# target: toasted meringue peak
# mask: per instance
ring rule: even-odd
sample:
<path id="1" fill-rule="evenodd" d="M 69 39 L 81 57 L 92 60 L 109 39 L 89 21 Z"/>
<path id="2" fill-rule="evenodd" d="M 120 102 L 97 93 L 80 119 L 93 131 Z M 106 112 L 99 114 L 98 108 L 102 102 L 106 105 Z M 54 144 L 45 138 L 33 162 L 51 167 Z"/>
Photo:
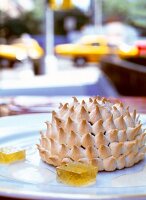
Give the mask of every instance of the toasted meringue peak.
<path id="1" fill-rule="evenodd" d="M 78 103 L 78 99 L 76 97 L 72 97 L 74 101 L 74 103 Z"/>
<path id="2" fill-rule="evenodd" d="M 52 111 L 52 124 L 55 118 L 56 116 L 57 118 L 57 113 L 54 111 Z"/>
<path id="3" fill-rule="evenodd" d="M 69 136 L 68 141 L 67 143 L 69 147 L 76 146 L 81 146 L 81 141 L 80 136 L 73 131 L 72 130 Z"/>
<path id="4" fill-rule="evenodd" d="M 104 106 L 100 106 L 99 109 L 103 120 L 105 120 L 111 117 L 112 115 L 110 111 L 105 107 Z"/>
<path id="5" fill-rule="evenodd" d="M 95 139 L 95 143 L 97 147 L 100 147 L 100 145 L 108 145 L 109 143 L 109 142 L 106 136 L 101 132 L 97 134 L 96 133 Z"/>
<path id="6" fill-rule="evenodd" d="M 70 118 L 75 119 L 76 115 L 75 114 L 75 109 L 73 104 L 68 110 L 66 113 L 67 114 L 64 114 L 63 118 L 65 118 L 65 119 L 69 117 L 72 117 Z"/>
<path id="7" fill-rule="evenodd" d="M 115 125 L 117 129 L 121 130 L 126 129 L 126 125 L 123 117 L 121 114 L 121 116 L 114 120 Z"/>
<path id="8" fill-rule="evenodd" d="M 124 168 L 126 164 L 125 159 L 125 155 L 121 155 L 117 158 L 116 163 L 117 161 L 117 169 L 123 169 Z"/>
<path id="9" fill-rule="evenodd" d="M 70 131 L 75 129 L 75 124 L 73 120 L 72 120 L 69 116 L 66 120 L 64 127 L 65 132 L 68 132 L 69 134 Z"/>
<path id="10" fill-rule="evenodd" d="M 55 123 L 57 128 L 59 128 L 63 126 L 63 122 L 60 118 L 56 117 L 54 117 L 54 123 Z"/>
<path id="11" fill-rule="evenodd" d="M 63 145 L 60 145 L 59 154 L 60 158 L 62 159 L 67 156 L 68 152 L 68 148 L 65 144 L 61 144 Z"/>
<path id="12" fill-rule="evenodd" d="M 108 100 L 104 97 L 101 99 L 101 101 L 104 105 Z"/>
<path id="13" fill-rule="evenodd" d="M 122 154 L 122 151 L 123 143 L 119 142 L 114 142 L 110 144 L 110 147 L 112 155 L 117 158 L 118 157 Z"/>
<path id="14" fill-rule="evenodd" d="M 81 103 L 83 105 L 85 105 L 86 103 L 83 99 Z"/>
<path id="15" fill-rule="evenodd" d="M 84 151 L 86 150 L 81 150 L 83 149 L 77 146 L 73 146 L 71 150 L 70 151 L 70 155 L 69 155 L 72 160 L 77 161 L 80 159 L 85 157 L 85 152 Z"/>
<path id="16" fill-rule="evenodd" d="M 131 116 L 129 112 L 128 111 L 124 117 L 124 120 L 126 124 L 127 127 L 134 127 L 135 125 L 134 121 Z"/>
<path id="17" fill-rule="evenodd" d="M 114 119 L 115 119 L 121 116 L 120 112 L 119 111 L 116 107 L 117 106 L 113 106 L 112 109 L 112 114 Z"/>
<path id="18" fill-rule="evenodd" d="M 135 122 L 136 116 L 136 110 L 134 110 L 132 114 L 132 117 Z"/>
<path id="19" fill-rule="evenodd" d="M 133 128 L 134 127 L 128 127 L 126 133 L 127 131 L 127 139 L 130 140 L 134 140 L 137 135 L 138 135 L 139 131 L 141 128 L 141 124 L 139 125 L 138 126 Z"/>
<path id="20" fill-rule="evenodd" d="M 87 134 L 87 133 L 91 132 L 91 127 L 89 123 L 85 120 L 82 120 L 79 124 L 78 130 L 81 135 Z"/>
<path id="21" fill-rule="evenodd" d="M 100 158 L 104 159 L 110 157 L 111 155 L 111 151 L 109 147 L 105 145 L 100 145 L 99 150 L 98 148 L 98 153 L 100 157 Z"/>
<path id="22" fill-rule="evenodd" d="M 52 120 L 45 122 L 46 124 L 47 130 L 40 133 L 40 144 L 37 145 L 40 155 L 43 161 L 54 166 L 58 166 L 65 163 L 74 162 L 79 162 L 91 164 L 98 166 L 99 171 L 105 170 L 106 171 L 113 171 L 116 169 L 122 169 L 126 167 L 130 167 L 144 158 L 146 151 L 146 133 L 143 129 L 135 110 L 130 114 L 129 107 L 124 106 L 124 104 L 120 102 L 113 103 L 108 99 L 98 96 L 90 97 L 86 102 L 84 99 L 80 101 L 74 96 L 72 103 L 61 103 L 57 111 L 52 111 Z"/>
<path id="23" fill-rule="evenodd" d="M 50 138 L 49 140 L 50 144 L 50 149 L 51 155 L 55 155 L 58 154 L 59 148 L 58 149 L 58 144 L 54 139 Z"/>
<path id="24" fill-rule="evenodd" d="M 54 118 L 57 114 L 55 111 L 52 111 L 52 118 Z"/>
<path id="25" fill-rule="evenodd" d="M 90 112 L 89 117 L 89 121 L 93 124 L 100 119 L 101 119 L 101 116 L 100 111 L 98 106 L 97 106 L 93 109 L 94 110 Z"/>
<path id="26" fill-rule="evenodd" d="M 66 133 L 65 133 L 63 128 L 59 128 L 58 135 L 58 142 L 61 144 L 66 144 L 67 142 L 67 137 Z"/>
<path id="27" fill-rule="evenodd" d="M 98 157 L 98 153 L 97 148 L 93 146 L 90 146 L 86 148 L 86 154 L 88 159 L 90 160 L 94 158 Z"/>
<path id="28" fill-rule="evenodd" d="M 93 101 L 94 104 L 97 104 L 97 101 L 96 96 Z"/>
<path id="29" fill-rule="evenodd" d="M 89 102 L 88 109 L 89 113 L 93 111 L 97 105 L 98 107 L 99 105 L 94 99 L 90 104 Z"/>
<path id="30" fill-rule="evenodd" d="M 118 133 L 118 140 L 119 142 L 123 142 L 127 140 L 127 135 L 126 130 L 119 130 Z"/>
<path id="31" fill-rule="evenodd" d="M 106 132 L 106 138 L 110 143 L 113 142 L 118 142 L 118 130 L 117 129 L 113 129 Z"/>
<path id="32" fill-rule="evenodd" d="M 89 133 L 85 134 L 84 134 L 81 139 L 81 143 L 84 148 L 88 147 L 89 146 L 94 146 L 95 142 L 93 136 Z"/>
<path id="33" fill-rule="evenodd" d="M 90 103 L 93 102 L 93 98 L 89 98 L 89 101 Z"/>
<path id="34" fill-rule="evenodd" d="M 113 120 L 113 116 L 111 115 L 110 117 L 103 122 L 103 127 L 104 127 L 106 131 L 111 130 L 116 128 Z"/>
<path id="35" fill-rule="evenodd" d="M 109 157 L 103 160 L 103 166 L 106 171 L 114 171 L 117 167 L 116 161 L 115 157 L 111 156 L 112 157 Z"/>
<path id="36" fill-rule="evenodd" d="M 95 135 L 99 133 L 99 132 L 103 132 L 104 134 L 105 130 L 103 127 L 103 120 L 101 119 L 99 120 L 95 123 L 94 123 L 92 127 L 92 131 Z"/>
<path id="37" fill-rule="evenodd" d="M 53 124 L 49 122 L 46 122 L 47 127 L 46 136 L 48 138 L 56 138 L 57 134 L 57 127 L 55 126 L 53 126 Z"/>
<path id="38" fill-rule="evenodd" d="M 63 105 L 61 102 L 59 105 L 59 109 L 60 109 L 64 106 Z"/>
<path id="39" fill-rule="evenodd" d="M 66 103 L 60 108 L 59 113 L 59 115 L 62 116 L 65 114 L 68 109 L 68 103 Z"/>
<path id="40" fill-rule="evenodd" d="M 89 116 L 88 112 L 87 111 L 84 106 L 81 106 L 79 112 L 78 110 L 76 119 L 79 121 L 84 120 L 82 119 L 88 120 Z"/>

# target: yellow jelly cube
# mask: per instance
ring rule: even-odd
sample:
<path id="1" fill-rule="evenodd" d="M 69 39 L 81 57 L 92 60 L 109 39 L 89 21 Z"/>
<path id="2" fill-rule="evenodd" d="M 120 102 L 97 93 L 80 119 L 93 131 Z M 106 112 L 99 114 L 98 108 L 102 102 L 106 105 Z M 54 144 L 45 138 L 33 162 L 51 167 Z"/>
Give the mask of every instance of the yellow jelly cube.
<path id="1" fill-rule="evenodd" d="M 68 184 L 74 186 L 83 186 L 92 184 L 96 182 L 96 176 L 98 171 L 97 167 L 88 164 L 76 163 L 68 163 L 68 164 L 60 166 L 56 168 L 57 172 L 57 179 L 61 182 L 65 184 Z"/>
<path id="2" fill-rule="evenodd" d="M 25 159 L 26 154 L 25 150 L 18 150 L 17 148 L 11 147 L 2 147 L 4 148 L 0 148 L 0 163 L 3 164 L 8 164 L 18 161 Z"/>

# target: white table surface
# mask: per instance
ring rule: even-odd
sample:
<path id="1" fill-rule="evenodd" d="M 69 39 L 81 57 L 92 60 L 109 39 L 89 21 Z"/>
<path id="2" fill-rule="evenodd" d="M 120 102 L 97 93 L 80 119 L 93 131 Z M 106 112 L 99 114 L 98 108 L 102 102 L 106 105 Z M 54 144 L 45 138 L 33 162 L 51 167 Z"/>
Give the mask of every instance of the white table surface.
<path id="1" fill-rule="evenodd" d="M 4 96 L 25 95 L 45 95 L 49 96 L 60 95 L 96 95 L 109 96 L 110 93 L 112 96 L 116 96 L 116 93 L 114 89 L 110 85 L 108 81 L 103 75 L 101 71 L 96 67 L 91 67 L 89 68 L 75 69 L 63 71 L 59 71 L 51 74 L 38 76 L 30 78 L 24 77 L 23 79 L 19 79 L 1 80 L 0 83 L 0 96 Z"/>

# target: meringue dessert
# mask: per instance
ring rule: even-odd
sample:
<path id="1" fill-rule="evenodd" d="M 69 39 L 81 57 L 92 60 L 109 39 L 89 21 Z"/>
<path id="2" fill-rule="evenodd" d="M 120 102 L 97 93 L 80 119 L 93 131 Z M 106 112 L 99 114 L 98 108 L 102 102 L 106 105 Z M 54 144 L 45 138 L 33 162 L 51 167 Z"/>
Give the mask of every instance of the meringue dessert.
<path id="1" fill-rule="evenodd" d="M 113 171 L 117 169 L 122 169 L 126 167 L 130 167 L 137 163 L 144 158 L 146 150 L 145 142 L 146 140 L 146 133 L 143 129 L 135 110 L 130 114 L 129 108 L 124 105 L 120 102 L 112 103 L 109 99 L 98 97 L 99 96 L 90 98 L 86 101 L 82 100 L 81 102 L 75 97 L 73 97 L 73 102 L 61 104 L 57 112 L 53 111 L 52 114 L 52 118 L 51 122 L 47 121 L 46 123 L 47 129 L 45 132 L 41 132 L 40 144 L 37 145 L 41 159 L 48 164 L 55 166 L 59 166 L 63 164 L 79 162 L 92 165 L 98 168 L 98 171 Z"/>

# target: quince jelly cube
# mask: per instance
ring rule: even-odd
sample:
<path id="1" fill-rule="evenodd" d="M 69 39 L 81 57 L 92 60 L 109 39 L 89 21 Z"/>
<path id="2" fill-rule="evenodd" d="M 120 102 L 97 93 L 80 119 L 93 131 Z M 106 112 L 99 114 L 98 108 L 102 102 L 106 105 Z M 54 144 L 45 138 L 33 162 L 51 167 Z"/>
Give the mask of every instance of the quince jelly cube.
<path id="1" fill-rule="evenodd" d="M 10 164 L 17 161 L 24 160 L 26 156 L 26 154 L 25 150 L 21 150 L 14 147 L 4 147 L 0 148 L 0 163 L 3 164 Z"/>
<path id="2" fill-rule="evenodd" d="M 59 166 L 56 168 L 57 172 L 57 179 L 61 182 L 65 184 L 68 184 L 74 186 L 83 186 L 92 184 L 96 182 L 96 176 L 98 171 L 97 167 L 93 166 L 93 165 L 78 163 L 70 163 L 63 165 Z"/>

